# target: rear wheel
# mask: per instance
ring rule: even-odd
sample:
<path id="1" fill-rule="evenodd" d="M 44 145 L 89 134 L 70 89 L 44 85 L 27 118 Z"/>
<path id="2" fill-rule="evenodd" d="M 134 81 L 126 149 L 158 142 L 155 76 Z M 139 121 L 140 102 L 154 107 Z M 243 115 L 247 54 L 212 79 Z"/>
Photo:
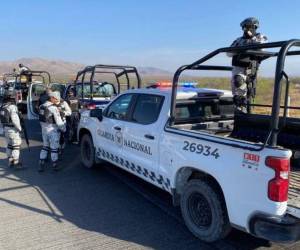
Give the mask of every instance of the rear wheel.
<path id="1" fill-rule="evenodd" d="M 191 232 L 197 237 L 202 240 L 207 242 L 211 242 L 219 240 L 225 237 L 229 233 L 230 229 L 230 225 L 225 206 L 224 201 L 221 195 L 209 184 L 204 181 L 200 180 L 192 180 L 187 183 L 181 196 L 181 211 L 186 225 Z"/>
<path id="2" fill-rule="evenodd" d="M 83 165 L 87 168 L 92 168 L 95 164 L 95 150 L 92 138 L 89 134 L 84 134 L 82 138 L 81 137 L 80 145 L 81 161 Z"/>

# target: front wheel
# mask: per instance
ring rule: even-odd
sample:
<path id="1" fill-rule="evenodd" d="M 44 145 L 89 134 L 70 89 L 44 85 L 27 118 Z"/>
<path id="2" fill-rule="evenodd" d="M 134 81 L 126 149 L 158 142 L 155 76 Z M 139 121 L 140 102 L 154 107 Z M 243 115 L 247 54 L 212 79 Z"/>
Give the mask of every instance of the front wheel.
<path id="1" fill-rule="evenodd" d="M 201 180 L 192 180 L 187 183 L 185 187 L 180 201 L 181 205 L 181 210 L 185 223 L 188 228 L 195 236 L 204 241 L 209 242 L 213 242 L 221 239 L 225 237 L 229 232 L 231 227 L 229 221 L 223 198 L 212 186 L 205 182 Z"/>
<path id="2" fill-rule="evenodd" d="M 80 144 L 81 162 L 86 168 L 92 168 L 95 164 L 95 150 L 92 138 L 89 134 L 84 134 L 82 138 L 81 139 Z"/>

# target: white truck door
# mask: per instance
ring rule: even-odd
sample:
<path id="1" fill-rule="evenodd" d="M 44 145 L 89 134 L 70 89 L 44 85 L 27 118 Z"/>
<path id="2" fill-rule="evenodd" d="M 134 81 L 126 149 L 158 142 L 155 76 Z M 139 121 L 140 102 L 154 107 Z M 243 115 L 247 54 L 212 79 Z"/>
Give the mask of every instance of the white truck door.
<path id="1" fill-rule="evenodd" d="M 135 104 L 131 113 L 130 120 L 124 128 L 123 135 L 123 144 L 122 157 L 126 160 L 125 165 L 126 168 L 143 178 L 149 180 L 157 185 L 159 178 L 158 173 L 159 151 L 159 128 L 158 119 L 164 101 L 164 97 L 159 95 L 145 94 L 139 94 L 136 98 Z"/>
<path id="2" fill-rule="evenodd" d="M 44 84 L 36 83 L 32 83 L 29 87 L 27 99 L 27 119 L 31 120 L 36 119 L 38 119 L 38 104 L 40 96 L 44 93 L 45 93 L 47 86 Z"/>
<path id="3" fill-rule="evenodd" d="M 125 94 L 116 99 L 106 109 L 103 114 L 103 119 L 98 125 L 96 134 L 97 138 L 95 141 L 96 149 L 97 154 L 101 154 L 101 157 L 114 163 L 119 163 L 122 147 L 122 140 L 124 128 L 124 120 L 126 120 L 130 109 L 134 94 Z"/>

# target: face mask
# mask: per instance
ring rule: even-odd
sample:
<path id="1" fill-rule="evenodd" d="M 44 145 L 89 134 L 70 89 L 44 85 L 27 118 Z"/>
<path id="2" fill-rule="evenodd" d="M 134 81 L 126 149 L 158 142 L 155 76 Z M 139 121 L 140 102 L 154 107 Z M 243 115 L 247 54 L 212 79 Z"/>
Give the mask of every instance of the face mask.
<path id="1" fill-rule="evenodd" d="M 248 38 L 252 38 L 255 34 L 256 32 L 254 28 L 245 27 L 243 30 L 244 30 L 244 36 Z"/>
<path id="2" fill-rule="evenodd" d="M 60 103 L 59 102 L 58 100 L 54 98 L 50 98 L 50 102 L 56 105 Z"/>

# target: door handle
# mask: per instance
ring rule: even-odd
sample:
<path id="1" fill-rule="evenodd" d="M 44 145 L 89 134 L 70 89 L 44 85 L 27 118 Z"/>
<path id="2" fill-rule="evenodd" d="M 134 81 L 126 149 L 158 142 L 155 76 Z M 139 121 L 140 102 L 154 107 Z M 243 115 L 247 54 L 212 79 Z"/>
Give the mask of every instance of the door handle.
<path id="1" fill-rule="evenodd" d="M 116 129 L 114 130 L 121 131 L 121 127 L 116 126 L 112 128 Z"/>
<path id="2" fill-rule="evenodd" d="M 145 134 L 144 137 L 151 140 L 154 140 L 155 138 L 153 135 Z"/>

